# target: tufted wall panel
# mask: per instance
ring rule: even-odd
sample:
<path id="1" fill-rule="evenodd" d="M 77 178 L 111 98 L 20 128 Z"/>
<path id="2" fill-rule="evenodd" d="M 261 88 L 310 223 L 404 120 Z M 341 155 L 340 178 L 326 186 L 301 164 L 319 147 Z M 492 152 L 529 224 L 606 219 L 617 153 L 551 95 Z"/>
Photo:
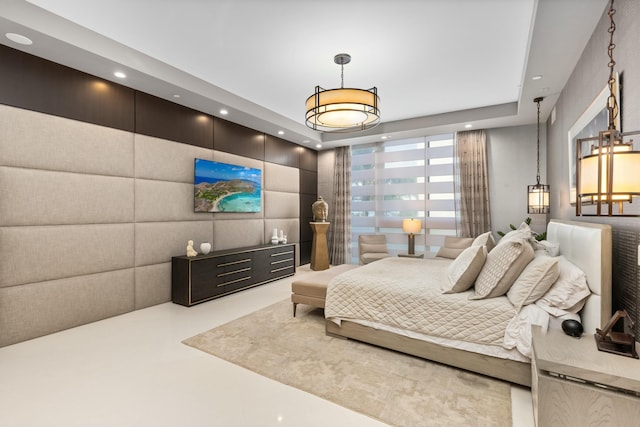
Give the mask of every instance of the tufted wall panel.
<path id="1" fill-rule="evenodd" d="M 300 176 L 297 168 L 267 162 L 253 158 L 114 129 L 12 107 L 0 106 L 0 232 L 0 346 L 10 344 L 171 300 L 171 256 L 185 253 L 187 241 L 192 240 L 197 251 L 201 242 L 211 242 L 214 250 L 257 245 L 269 242 L 273 228 L 284 230 L 290 243 L 299 240 Z M 193 158 L 200 158 L 258 168 L 263 171 L 261 211 L 256 213 L 194 213 L 193 208 Z"/>

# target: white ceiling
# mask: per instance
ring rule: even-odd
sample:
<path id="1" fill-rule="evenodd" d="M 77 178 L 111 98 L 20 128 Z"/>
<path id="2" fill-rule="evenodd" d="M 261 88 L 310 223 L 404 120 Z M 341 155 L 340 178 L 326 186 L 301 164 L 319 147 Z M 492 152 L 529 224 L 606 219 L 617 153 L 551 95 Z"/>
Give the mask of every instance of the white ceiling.
<path id="1" fill-rule="evenodd" d="M 0 0 L 0 43 L 40 56 L 217 116 L 221 107 L 230 111 L 225 119 L 274 135 L 282 129 L 284 139 L 312 147 L 319 142 L 326 148 L 380 140 L 382 136 L 398 138 L 462 130 L 468 122 L 476 128 L 509 126 L 536 123 L 535 97 L 543 95 L 542 118 L 546 118 L 574 67 L 605 8 L 606 0 L 194 0 Z M 340 67 L 333 62 L 333 55 L 344 52 L 352 55 L 352 62 L 344 67 L 344 87 L 377 88 L 381 99 L 382 124 L 370 131 L 346 134 L 321 134 L 304 126 L 304 102 L 318 84 L 325 88 L 340 87 Z M 30 47 L 17 44 L 3 36 L 8 32 L 19 33 L 35 41 Z M 115 70 L 122 70 L 129 76 L 121 81 L 112 76 Z"/>

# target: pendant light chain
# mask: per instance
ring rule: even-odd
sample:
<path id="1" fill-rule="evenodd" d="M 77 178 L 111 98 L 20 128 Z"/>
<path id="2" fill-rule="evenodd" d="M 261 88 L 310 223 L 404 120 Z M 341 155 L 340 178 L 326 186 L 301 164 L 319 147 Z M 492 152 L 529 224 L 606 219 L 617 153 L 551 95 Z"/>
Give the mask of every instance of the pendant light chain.
<path id="1" fill-rule="evenodd" d="M 608 64 L 610 71 L 608 83 L 610 94 L 607 102 L 607 106 L 609 118 L 609 130 L 614 130 L 616 126 L 615 122 L 618 115 L 618 106 L 616 97 L 614 93 L 614 87 L 615 83 L 614 70 L 615 62 L 613 58 L 613 52 L 616 46 L 613 42 L 613 38 L 616 27 L 613 17 L 617 11 L 613 7 L 614 0 L 611 0 L 610 7 L 608 14 L 610 21 L 610 26 L 608 30 L 610 37 L 608 48 L 609 63 Z"/>
<path id="2" fill-rule="evenodd" d="M 533 100 L 537 103 L 537 176 L 536 174 L 537 185 L 541 184 L 540 183 L 540 127 L 540 102 L 544 99 L 541 97 L 537 98 Z"/>

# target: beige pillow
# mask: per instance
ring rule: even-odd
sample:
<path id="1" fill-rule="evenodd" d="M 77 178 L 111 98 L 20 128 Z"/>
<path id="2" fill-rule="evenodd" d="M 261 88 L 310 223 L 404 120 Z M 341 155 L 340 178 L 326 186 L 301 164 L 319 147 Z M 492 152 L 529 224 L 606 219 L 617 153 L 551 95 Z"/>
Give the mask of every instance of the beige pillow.
<path id="1" fill-rule="evenodd" d="M 386 244 L 378 244 L 364 243 L 360 243 L 360 248 L 363 254 L 364 253 L 383 253 L 388 252 Z"/>
<path id="2" fill-rule="evenodd" d="M 525 240 L 518 240 L 514 239 L 505 243 L 497 245 L 492 251 L 488 253 L 485 263 L 475 283 L 475 293 L 468 299 L 480 299 L 497 297 L 504 295 L 527 265 L 534 257 L 534 252 L 530 244 Z"/>
<path id="3" fill-rule="evenodd" d="M 489 231 L 480 235 L 475 238 L 471 245 L 474 246 L 487 246 L 487 252 L 490 252 L 496 245 L 495 240 L 491 231 Z"/>
<path id="4" fill-rule="evenodd" d="M 437 257 L 441 257 L 454 259 L 463 252 L 466 248 L 470 247 L 474 239 L 472 238 L 466 238 L 451 236 L 446 236 L 443 246 L 440 248 L 436 254 Z"/>
<path id="5" fill-rule="evenodd" d="M 462 292 L 470 289 L 473 285 L 484 264 L 486 257 L 486 247 L 482 246 L 473 246 L 464 250 L 447 268 L 445 276 L 445 282 L 443 285 L 443 293 L 445 294 Z"/>
<path id="6" fill-rule="evenodd" d="M 559 275 L 557 279 L 543 296 L 534 303 L 554 316 L 561 316 L 567 313 L 576 313 L 582 309 L 586 299 L 591 293 L 587 282 L 585 273 L 578 267 L 563 256 L 558 256 L 558 261 Z"/>
<path id="7" fill-rule="evenodd" d="M 532 304 L 546 293 L 559 276 L 558 259 L 547 256 L 537 256 L 529 263 L 518 277 L 509 290 L 506 295 L 518 312 L 524 305 Z"/>

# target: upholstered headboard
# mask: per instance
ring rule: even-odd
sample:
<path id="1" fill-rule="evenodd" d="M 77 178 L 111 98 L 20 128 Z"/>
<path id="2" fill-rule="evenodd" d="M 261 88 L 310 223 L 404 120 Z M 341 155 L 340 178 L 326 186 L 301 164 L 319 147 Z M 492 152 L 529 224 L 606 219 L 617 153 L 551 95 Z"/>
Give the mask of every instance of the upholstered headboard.
<path id="1" fill-rule="evenodd" d="M 588 284 L 592 292 L 580 314 L 585 333 L 594 333 L 596 328 L 602 328 L 611 317 L 612 307 L 612 236 L 611 225 L 590 223 L 552 219 L 547 228 L 547 240 L 559 244 L 561 254 L 584 271 L 586 275 Z"/>

